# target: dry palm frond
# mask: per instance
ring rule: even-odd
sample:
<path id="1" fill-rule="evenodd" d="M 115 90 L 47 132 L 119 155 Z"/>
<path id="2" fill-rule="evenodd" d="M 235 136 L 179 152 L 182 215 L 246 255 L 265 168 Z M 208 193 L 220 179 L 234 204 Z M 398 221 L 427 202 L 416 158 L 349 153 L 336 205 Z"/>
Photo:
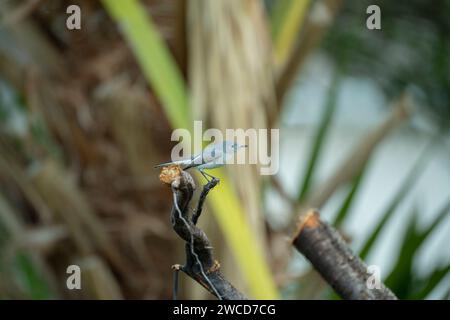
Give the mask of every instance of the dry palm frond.
<path id="1" fill-rule="evenodd" d="M 192 94 L 192 106 L 195 120 L 210 120 L 210 126 L 221 130 L 225 135 L 225 129 L 247 128 L 267 128 L 267 116 L 274 108 L 274 92 L 270 46 L 263 9 L 260 2 L 251 0 L 241 1 L 232 0 L 202 1 L 189 1 L 188 8 L 189 42 L 189 75 Z M 230 172 L 244 205 L 248 220 L 261 244 L 265 242 L 264 223 L 260 208 L 260 177 L 257 166 L 234 166 Z"/>
<path id="2" fill-rule="evenodd" d="M 117 299 L 122 299 L 122 294 L 120 288 L 111 271 L 105 263 L 97 256 L 88 256 L 76 262 L 83 271 L 82 274 L 82 282 L 86 284 L 88 293 L 92 299 L 102 299 L 106 300 Z"/>
<path id="3" fill-rule="evenodd" d="M 23 283 L 18 283 L 16 278 L 17 270 L 14 270 L 14 260 L 20 252 L 24 252 L 38 272 L 42 275 L 50 289 L 54 293 L 58 292 L 56 279 L 45 259 L 44 254 L 42 250 L 36 250 L 35 246 L 36 242 L 32 241 L 31 246 L 24 243 L 27 238 L 32 235 L 25 225 L 19 214 L 0 192 L 0 227 L 7 235 L 6 240 L 6 244 L 2 243 L 6 239 L 2 236 L 0 243 L 0 266 L 3 270 L 0 273 L 0 280 L 2 296 L 13 298 L 29 298 L 23 287 Z"/>
<path id="4" fill-rule="evenodd" d="M 2 131 L 0 142 L 0 192 L 8 190 L 7 198 L 12 198 L 18 206 L 17 213 L 31 221 L 26 233 L 16 241 L 18 246 L 39 251 L 50 266 L 59 283 L 66 278 L 65 267 L 77 261 L 88 269 L 86 291 L 75 295 L 64 289 L 57 293 L 60 298 L 78 298 L 167 298 L 170 292 L 170 267 L 177 254 L 173 238 L 166 230 L 170 225 L 167 219 L 170 201 L 164 201 L 164 196 L 170 197 L 157 181 L 157 175 L 152 165 L 167 158 L 170 140 L 169 125 L 158 103 L 139 77 L 139 71 L 126 45 L 118 36 L 117 30 L 102 8 L 101 3 L 84 0 L 78 2 L 82 9 L 82 29 L 75 32 L 57 26 L 66 19 L 65 7 L 73 3 L 64 1 L 43 2 L 30 13 L 2 28 L 0 40 L 0 80 L 14 87 L 21 101 L 27 130 L 23 136 L 11 138 Z M 182 48 L 182 29 L 173 31 L 174 17 L 179 18 L 181 6 L 178 1 L 147 1 L 147 7 L 157 22 L 162 35 L 172 42 L 171 47 L 180 51 L 180 60 L 184 59 Z M 0 14 L 3 18 L 19 7 L 13 0 L 0 2 Z M 46 141 L 42 142 L 28 129 L 36 122 L 45 133 Z"/>

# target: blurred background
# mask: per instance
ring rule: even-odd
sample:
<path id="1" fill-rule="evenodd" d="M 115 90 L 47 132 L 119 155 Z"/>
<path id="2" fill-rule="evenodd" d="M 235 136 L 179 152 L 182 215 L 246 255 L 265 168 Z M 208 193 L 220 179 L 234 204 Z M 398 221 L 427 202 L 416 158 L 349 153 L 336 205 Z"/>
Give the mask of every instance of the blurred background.
<path id="1" fill-rule="evenodd" d="M 252 299 L 339 299 L 302 256 L 291 247 L 290 238 L 297 217 L 311 206 L 319 209 L 323 219 L 335 226 L 367 264 L 379 266 L 382 279 L 400 299 L 450 299 L 450 141 L 448 131 L 450 124 L 450 1 L 300 0 L 78 0 L 0 0 L 0 299 L 170 299 L 172 294 L 172 264 L 184 263 L 184 244 L 172 230 L 169 218 L 172 203 L 171 191 L 158 180 L 159 173 L 153 166 L 170 158 L 172 129 L 191 128 L 193 120 L 202 120 L 205 128 L 280 128 L 280 171 L 275 176 L 260 176 L 257 165 L 242 165 L 210 172 L 220 177 L 222 182 L 210 195 L 200 223 L 212 242 L 215 254 L 227 279 Z M 211 299 L 211 295 L 190 279 L 182 276 L 180 296 L 189 299 Z M 69 290 L 66 285 L 68 265 L 81 266 L 82 290 Z M 68 5 L 77 4 L 81 11 L 81 29 L 69 30 L 66 25 Z M 376 4 L 381 10 L 381 29 L 369 30 L 366 25 L 368 5 Z"/>

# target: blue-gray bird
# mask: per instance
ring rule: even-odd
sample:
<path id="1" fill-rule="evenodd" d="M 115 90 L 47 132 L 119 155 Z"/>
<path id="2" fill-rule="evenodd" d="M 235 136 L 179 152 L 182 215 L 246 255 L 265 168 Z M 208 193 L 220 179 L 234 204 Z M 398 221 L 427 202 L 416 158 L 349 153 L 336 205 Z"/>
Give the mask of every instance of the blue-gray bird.
<path id="1" fill-rule="evenodd" d="M 176 164 L 180 166 L 183 170 L 194 168 L 198 169 L 205 179 L 209 182 L 208 176 L 213 179 L 216 178 L 203 171 L 205 170 L 217 168 L 222 166 L 231 162 L 235 153 L 241 148 L 247 147 L 247 145 L 242 145 L 229 141 L 210 143 L 208 146 L 204 148 L 202 152 L 189 158 L 170 162 L 162 163 L 155 166 L 155 168 Z"/>

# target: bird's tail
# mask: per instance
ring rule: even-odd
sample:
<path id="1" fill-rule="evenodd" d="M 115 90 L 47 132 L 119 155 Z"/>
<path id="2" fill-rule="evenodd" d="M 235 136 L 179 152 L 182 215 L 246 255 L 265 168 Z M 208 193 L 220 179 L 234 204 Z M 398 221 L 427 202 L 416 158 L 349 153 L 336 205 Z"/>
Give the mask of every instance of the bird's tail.
<path id="1" fill-rule="evenodd" d="M 154 168 L 158 168 L 166 166 L 177 163 L 175 162 L 166 162 L 164 163 L 158 164 L 154 166 Z"/>

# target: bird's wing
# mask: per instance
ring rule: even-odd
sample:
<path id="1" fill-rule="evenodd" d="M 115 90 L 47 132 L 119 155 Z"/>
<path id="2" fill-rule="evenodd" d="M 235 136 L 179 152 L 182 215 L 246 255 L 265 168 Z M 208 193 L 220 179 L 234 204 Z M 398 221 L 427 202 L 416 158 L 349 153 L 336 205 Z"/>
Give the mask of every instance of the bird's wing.
<path id="1" fill-rule="evenodd" d="M 223 155 L 223 148 L 222 148 L 217 144 L 210 144 L 199 154 L 193 157 L 191 163 L 187 165 L 184 169 L 187 169 L 218 161 Z"/>
<path id="2" fill-rule="evenodd" d="M 176 164 L 180 165 L 183 169 L 187 169 L 205 164 L 211 163 L 215 163 L 220 164 L 220 160 L 225 161 L 223 155 L 224 157 L 224 147 L 223 143 L 210 143 L 201 153 L 186 159 L 160 164 L 154 167 L 159 167 L 171 164 Z"/>
<path id="3" fill-rule="evenodd" d="M 222 144 L 210 144 L 203 150 L 202 155 L 202 162 L 203 164 L 212 162 L 216 161 L 222 157 L 224 152 Z"/>

